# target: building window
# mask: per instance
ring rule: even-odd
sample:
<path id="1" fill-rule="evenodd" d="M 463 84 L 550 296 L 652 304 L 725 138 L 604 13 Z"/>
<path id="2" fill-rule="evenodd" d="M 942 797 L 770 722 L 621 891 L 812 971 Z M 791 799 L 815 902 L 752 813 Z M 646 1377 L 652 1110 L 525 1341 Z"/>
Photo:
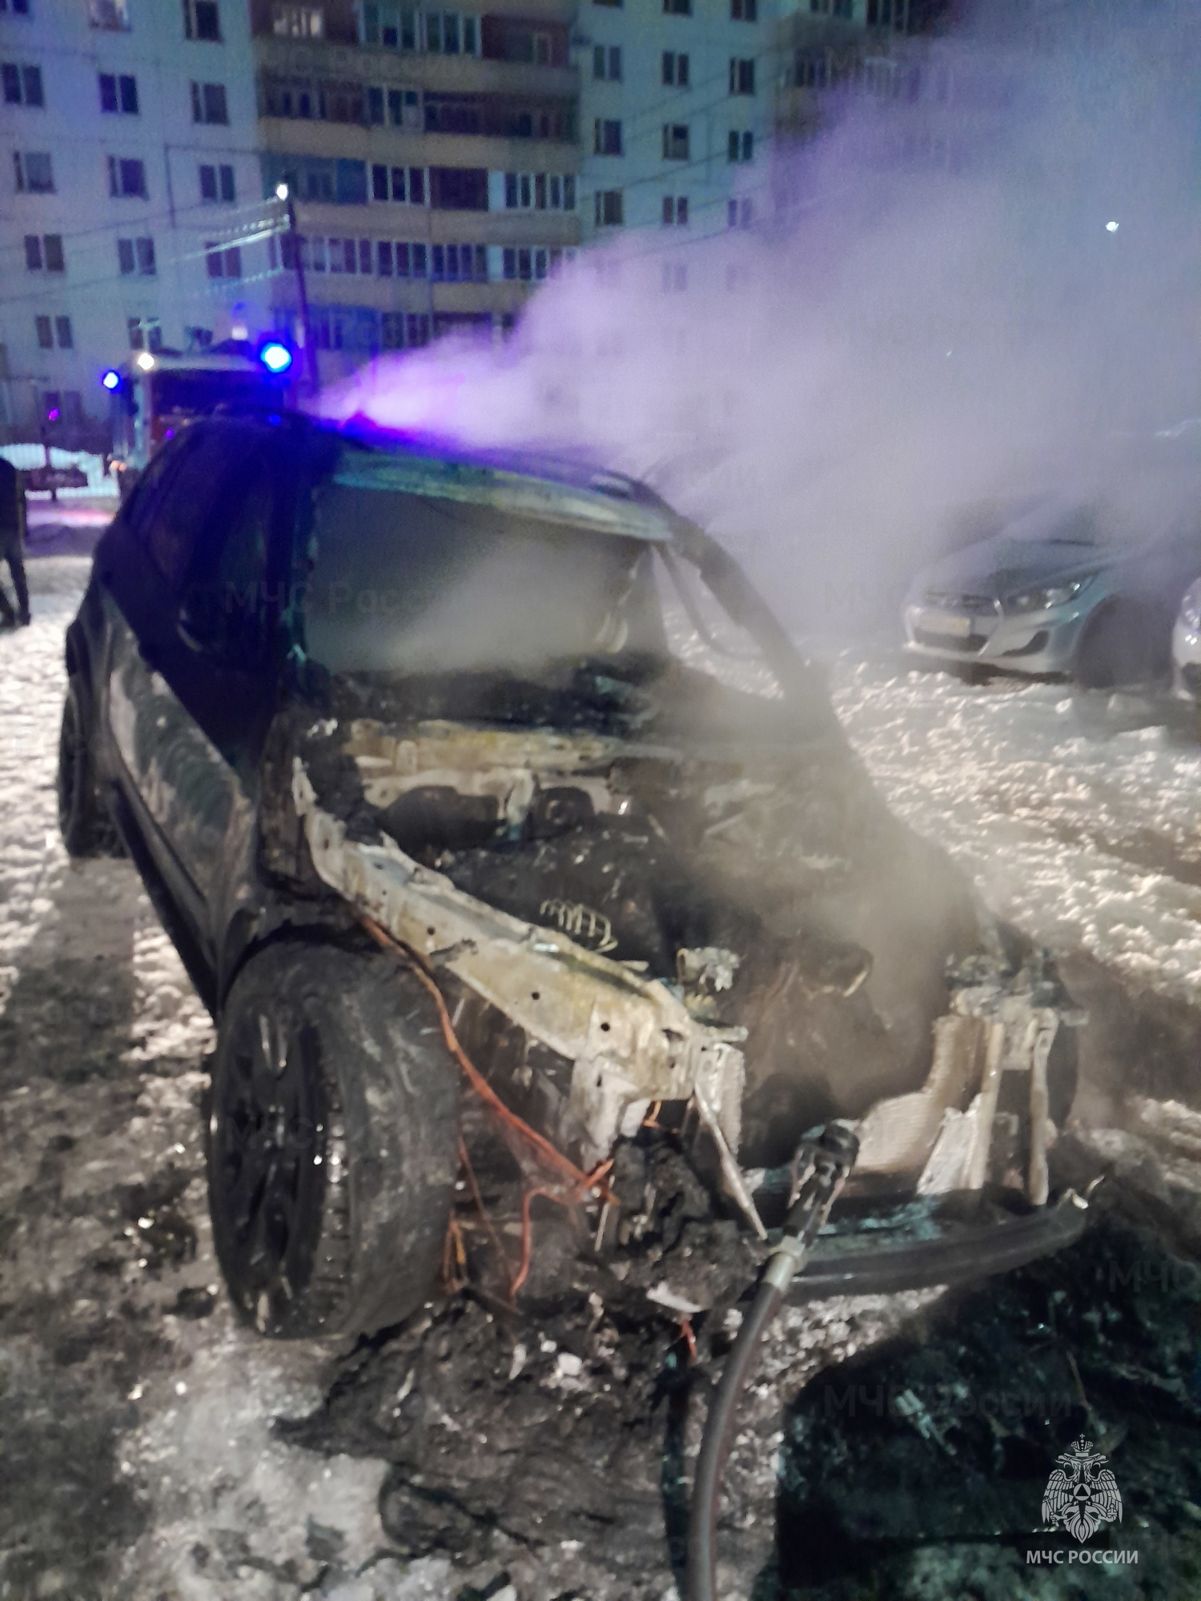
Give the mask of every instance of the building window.
<path id="1" fill-rule="evenodd" d="M 731 0 L 731 20 L 753 22 L 757 21 L 757 0 Z"/>
<path id="2" fill-rule="evenodd" d="M 43 85 L 40 67 L 34 65 L 3 62 L 0 66 L 0 82 L 2 86 L 4 103 L 33 107 L 44 107 Z"/>
<path id="3" fill-rule="evenodd" d="M 623 192 L 619 190 L 596 191 L 594 196 L 595 212 L 595 222 L 597 226 L 620 226 L 623 222 Z"/>
<path id="4" fill-rule="evenodd" d="M 65 271 L 65 262 L 61 235 L 25 235 L 24 243 L 27 270 L 53 272 L 61 273 Z"/>
<path id="5" fill-rule="evenodd" d="M 688 87 L 690 82 L 690 61 L 687 53 L 672 51 L 664 51 L 662 57 L 662 83 L 669 86 Z"/>
<path id="6" fill-rule="evenodd" d="M 277 37 L 320 38 L 324 36 L 324 15 L 320 7 L 309 5 L 277 4 L 272 7 L 272 31 Z"/>
<path id="7" fill-rule="evenodd" d="M 218 0 L 182 0 L 185 37 L 192 40 L 211 42 L 221 42 L 219 7 Z"/>
<path id="8" fill-rule="evenodd" d="M 433 53 L 456 54 L 476 54 L 477 36 L 476 18 L 451 11 L 431 11 L 424 14 L 426 49 Z"/>
<path id="9" fill-rule="evenodd" d="M 505 209 L 574 211 L 576 203 L 576 181 L 574 175 L 515 173 L 506 173 L 505 178 Z"/>
<path id="10" fill-rule="evenodd" d="M 754 137 L 752 132 L 748 130 L 730 130 L 728 137 L 728 160 L 732 163 L 749 163 L 753 160 Z"/>
<path id="11" fill-rule="evenodd" d="M 101 110 L 103 113 L 137 115 L 139 110 L 136 78 L 132 75 L 119 75 L 100 73 L 98 77 Z"/>
<path id="12" fill-rule="evenodd" d="M 620 156 L 622 152 L 622 125 L 619 119 L 598 119 L 594 122 L 594 153 L 600 155 Z"/>
<path id="13" fill-rule="evenodd" d="M 418 50 L 417 7 L 412 5 L 363 4 L 360 9 L 360 36 L 363 43 L 407 51 Z"/>
<path id="14" fill-rule="evenodd" d="M 222 246 L 209 241 L 205 246 L 205 256 L 207 275 L 210 279 L 240 279 L 242 275 L 241 252 L 238 246 Z"/>
<path id="15" fill-rule="evenodd" d="M 619 45 L 598 45 L 593 46 L 593 74 L 595 80 L 615 82 L 622 80 L 622 51 Z"/>
<path id="16" fill-rule="evenodd" d="M 431 326 L 428 314 L 408 314 L 400 312 L 386 312 L 381 315 L 380 333 L 382 349 L 408 348 L 428 344 L 431 336 Z"/>
<path id="17" fill-rule="evenodd" d="M 0 16 L 11 13 L 15 15 L 29 15 L 29 0 L 0 0 Z"/>
<path id="18" fill-rule="evenodd" d="M 422 126 L 420 95 L 417 90 L 401 90 L 389 89 L 387 95 L 388 117 L 389 123 L 393 126 L 417 129 Z"/>
<path id="19" fill-rule="evenodd" d="M 146 318 L 132 317 L 127 319 L 127 332 L 131 350 L 143 350 L 158 351 L 162 349 L 163 342 L 161 324 L 158 318 Z"/>
<path id="20" fill-rule="evenodd" d="M 233 166 L 228 164 L 202 164 L 198 167 L 201 200 L 208 203 L 233 202 L 236 198 L 236 190 L 234 170 Z"/>
<path id="21" fill-rule="evenodd" d="M 371 170 L 371 192 L 373 200 L 423 205 L 425 201 L 425 169 L 420 167 L 389 166 L 384 164 L 373 164 Z"/>
<path id="22" fill-rule="evenodd" d="M 220 84 L 193 82 L 191 88 L 192 119 L 194 123 L 225 125 L 229 122 L 225 86 Z"/>
<path id="23" fill-rule="evenodd" d="M 13 156 L 16 188 L 18 192 L 35 193 L 54 193 L 54 185 L 50 153 L 41 152 L 14 152 Z"/>
<path id="24" fill-rule="evenodd" d="M 72 324 L 69 316 L 61 315 L 52 318 L 48 315 L 38 315 L 35 319 L 37 342 L 40 348 L 52 350 L 56 346 L 61 349 L 74 349 Z"/>
<path id="25" fill-rule="evenodd" d="M 487 281 L 486 247 L 463 244 L 435 244 L 430 247 L 430 276 L 433 281 L 457 282 L 462 281 Z"/>
<path id="26" fill-rule="evenodd" d="M 662 203 L 662 221 L 664 226 L 687 226 L 689 217 L 688 200 L 686 196 L 664 196 Z"/>
<path id="27" fill-rule="evenodd" d="M 727 225 L 731 228 L 747 228 L 752 225 L 753 217 L 753 201 L 748 197 L 729 199 L 727 203 Z"/>
<path id="28" fill-rule="evenodd" d="M 110 195 L 116 197 L 128 197 L 147 198 L 146 176 L 144 163 L 138 159 L 117 158 L 110 155 L 107 160 Z"/>
<path id="29" fill-rule="evenodd" d="M 729 95 L 755 95 L 755 58 L 731 58 L 729 64 Z"/>
<path id="30" fill-rule="evenodd" d="M 530 247 L 506 248 L 502 252 L 502 272 L 506 280 L 524 281 L 529 282 L 535 278 L 535 251 Z M 544 268 L 542 276 L 546 275 Z"/>
<path id="31" fill-rule="evenodd" d="M 112 31 L 125 31 L 129 29 L 128 0 L 89 0 L 88 6 L 90 27 Z"/>
<path id="32" fill-rule="evenodd" d="M 661 267 L 661 287 L 665 293 L 680 293 L 685 291 L 687 287 L 687 268 L 686 264 L 679 262 L 664 261 Z"/>
<path id="33" fill-rule="evenodd" d="M 431 167 L 429 171 L 429 203 L 433 208 L 448 209 L 488 210 L 488 169 Z"/>
<path id="34" fill-rule="evenodd" d="M 384 89 L 378 86 L 372 86 L 367 89 L 366 111 L 367 119 L 370 125 L 381 126 L 386 122 L 392 126 L 420 129 L 422 125 L 420 94 L 415 90 Z"/>
<path id="35" fill-rule="evenodd" d="M 153 238 L 144 236 L 135 238 L 118 238 L 117 243 L 119 270 L 122 276 L 155 276 L 157 271 L 154 242 Z"/>
<path id="36" fill-rule="evenodd" d="M 692 15 L 692 0 L 663 0 L 663 13 L 673 15 Z"/>
<path id="37" fill-rule="evenodd" d="M 689 156 L 689 128 L 687 124 L 669 124 L 662 127 L 662 154 L 664 160 L 687 160 Z"/>

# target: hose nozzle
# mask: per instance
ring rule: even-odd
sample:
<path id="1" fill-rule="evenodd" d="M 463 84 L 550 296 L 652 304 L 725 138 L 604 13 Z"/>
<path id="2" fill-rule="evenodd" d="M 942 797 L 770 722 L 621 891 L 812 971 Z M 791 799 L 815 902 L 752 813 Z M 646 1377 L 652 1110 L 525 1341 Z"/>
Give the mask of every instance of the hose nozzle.
<path id="1" fill-rule="evenodd" d="M 858 1155 L 859 1142 L 852 1126 L 847 1122 L 833 1121 L 802 1142 L 797 1154 L 794 1196 L 781 1236 L 764 1269 L 763 1279 L 783 1294 L 802 1265 L 819 1231 L 825 1223 Z"/>

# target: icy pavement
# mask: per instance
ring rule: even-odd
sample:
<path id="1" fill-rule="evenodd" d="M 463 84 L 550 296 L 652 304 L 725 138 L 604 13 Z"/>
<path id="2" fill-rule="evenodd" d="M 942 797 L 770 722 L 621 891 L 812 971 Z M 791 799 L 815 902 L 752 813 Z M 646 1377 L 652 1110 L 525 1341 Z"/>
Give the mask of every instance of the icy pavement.
<path id="1" fill-rule="evenodd" d="M 389 1352 L 341 1353 L 262 1342 L 236 1325 L 218 1288 L 204 1201 L 201 1100 L 211 1029 L 127 862 L 68 863 L 56 834 L 54 776 L 63 684 L 62 636 L 87 576 L 85 559 L 53 555 L 30 563 L 35 624 L 0 638 L 0 791 L 4 799 L 0 861 L 0 1238 L 5 1262 L 0 1280 L 0 1601 L 293 1601 L 303 1593 L 352 1601 L 542 1601 L 549 1596 L 630 1601 L 634 1579 L 607 1586 L 570 1542 L 511 1590 L 494 1560 L 465 1567 L 435 1555 L 415 1557 L 387 1533 L 385 1439 L 361 1449 L 355 1427 L 312 1451 L 278 1437 L 274 1420 L 308 1413 L 366 1376 L 380 1389 Z M 836 672 L 837 701 L 852 737 L 896 808 L 958 856 L 998 908 L 1069 956 L 1090 951 L 1102 968 L 1184 1005 L 1201 971 L 1201 854 L 1192 840 L 1201 756 L 1144 733 L 1094 747 L 1076 734 L 1061 689 L 968 689 L 878 663 L 845 663 Z M 1153 1176 L 1151 1201 L 1170 1207 L 1201 1161 L 1201 1126 L 1188 1109 L 1142 1098 L 1132 1133 L 1096 1137 L 1107 1158 Z M 889 1327 L 887 1309 L 842 1312 L 833 1302 L 824 1314 L 838 1344 L 868 1350 Z M 761 1383 L 747 1406 L 769 1463 L 781 1440 L 776 1389 Z M 802 1332 L 783 1326 L 768 1355 L 795 1381 Z M 667 1563 L 638 1594 L 674 1596 Z M 1149 1152 L 1168 1143 L 1173 1149 L 1172 1188 Z M 1027 1594 L 1063 1594 L 1042 1574 Z M 1017 1594 L 1008 1568 L 996 1593 Z M 929 1583 L 922 1596 L 960 1596 Z"/>

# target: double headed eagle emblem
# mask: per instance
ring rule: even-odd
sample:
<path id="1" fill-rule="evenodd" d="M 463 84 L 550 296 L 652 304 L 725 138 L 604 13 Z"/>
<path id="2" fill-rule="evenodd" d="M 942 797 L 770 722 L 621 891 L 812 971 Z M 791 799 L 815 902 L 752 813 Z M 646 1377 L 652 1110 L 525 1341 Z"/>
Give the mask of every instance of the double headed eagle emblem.
<path id="1" fill-rule="evenodd" d="M 1092 1442 L 1081 1437 L 1075 1440 L 1069 1450 L 1056 1459 L 1060 1466 L 1051 1472 L 1043 1495 L 1042 1516 L 1044 1524 L 1063 1529 L 1082 1542 L 1093 1535 L 1104 1524 L 1122 1520 L 1122 1501 L 1113 1473 L 1105 1466 L 1108 1457 L 1095 1450 Z"/>

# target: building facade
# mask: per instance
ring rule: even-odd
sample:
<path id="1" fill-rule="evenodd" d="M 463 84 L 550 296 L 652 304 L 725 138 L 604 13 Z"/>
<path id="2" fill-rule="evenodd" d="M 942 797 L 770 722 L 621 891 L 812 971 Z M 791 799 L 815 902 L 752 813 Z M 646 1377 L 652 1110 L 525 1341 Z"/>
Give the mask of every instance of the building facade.
<path id="1" fill-rule="evenodd" d="M 681 243 L 737 227 L 751 227 L 763 210 L 758 179 L 772 130 L 779 0 L 582 0 L 575 35 L 575 51 L 580 73 L 580 117 L 584 149 L 581 224 L 585 240 L 610 240 L 620 229 L 663 230 L 665 239 Z"/>
<path id="2" fill-rule="evenodd" d="M 3 271 L 0 293 L 0 424 L 10 437 L 39 438 L 50 425 L 64 444 L 107 415 L 98 377 L 138 348 L 188 350 L 277 328 L 314 347 L 322 383 L 334 381 L 378 353 L 418 346 L 460 327 L 503 337 L 532 293 L 580 246 L 634 234 L 673 294 L 697 275 L 685 246 L 734 231 L 748 238 L 780 209 L 769 156 L 777 138 L 803 138 L 818 123 L 824 95 L 854 73 L 876 88 L 896 77 L 895 40 L 936 0 L 459 0 L 451 7 L 398 0 L 0 0 L 0 64 L 8 154 L 0 177 Z"/>
<path id="3" fill-rule="evenodd" d="M 264 207 L 246 0 L 0 0 L 0 60 L 6 153 L 0 176 L 0 424 L 10 439 L 46 438 L 71 447 L 101 434 L 109 410 L 100 375 L 139 348 L 191 349 L 269 325 L 271 273 L 278 271 L 279 206 Z"/>
<path id="4" fill-rule="evenodd" d="M 577 72 L 570 59 L 570 29 L 576 6 L 559 0 L 465 0 L 453 9 L 329 0 L 297 4 L 253 0 L 252 10 L 264 192 L 286 189 L 296 210 L 297 238 L 285 248 L 286 273 L 274 285 L 277 326 L 303 339 L 298 266 L 303 272 L 322 383 L 338 379 L 375 353 L 419 346 L 457 328 L 501 337 L 528 297 L 578 245 L 580 161 Z"/>

